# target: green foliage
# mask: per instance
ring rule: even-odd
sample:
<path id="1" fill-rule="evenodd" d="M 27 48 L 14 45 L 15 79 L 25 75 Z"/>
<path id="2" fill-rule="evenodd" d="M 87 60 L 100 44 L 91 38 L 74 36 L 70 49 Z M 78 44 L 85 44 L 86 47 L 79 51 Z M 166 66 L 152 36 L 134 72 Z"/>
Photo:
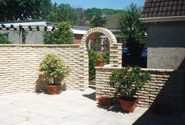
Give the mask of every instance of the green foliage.
<path id="1" fill-rule="evenodd" d="M 102 56 L 105 60 L 105 64 L 109 64 L 109 51 L 105 52 L 107 53 L 102 54 Z"/>
<path id="2" fill-rule="evenodd" d="M 151 78 L 150 74 L 146 72 L 142 72 L 140 67 L 130 67 L 128 66 L 122 69 L 117 69 L 113 71 L 112 70 L 112 75 L 109 77 L 110 81 L 110 85 L 116 88 L 116 94 L 125 95 L 129 97 L 133 97 L 139 89 L 140 91 L 141 89 L 146 82 L 151 79 Z"/>
<path id="3" fill-rule="evenodd" d="M 96 60 L 101 57 L 93 51 L 91 50 L 88 51 L 89 59 L 89 80 L 91 80 L 95 78 L 95 68 L 94 68 L 96 65 Z"/>
<path id="4" fill-rule="evenodd" d="M 142 36 L 144 35 L 147 29 L 147 25 L 140 22 L 139 19 L 142 9 L 142 7 L 141 6 L 137 6 L 137 4 L 135 4 L 131 3 L 129 7 L 127 7 L 127 11 L 123 13 L 118 16 L 118 21 L 119 27 L 123 34 L 125 34 L 129 36 L 130 35 L 137 36 L 141 35 Z"/>
<path id="5" fill-rule="evenodd" d="M 7 39 L 0 33 L 0 44 L 12 44 L 12 42 Z"/>
<path id="6" fill-rule="evenodd" d="M 108 9 L 104 9 L 94 8 L 90 8 L 86 10 L 85 9 L 85 14 L 88 19 L 91 20 L 93 16 L 97 16 L 95 15 L 105 13 L 107 15 L 115 15 L 120 14 L 125 10 L 120 10 Z"/>
<path id="7" fill-rule="evenodd" d="M 76 20 L 75 25 L 81 26 L 86 25 L 85 22 L 86 21 L 85 10 L 82 8 L 76 8 L 75 7 L 74 12 L 76 16 Z"/>
<path id="8" fill-rule="evenodd" d="M 66 68 L 64 61 L 60 59 L 57 55 L 53 54 L 49 54 L 47 55 L 46 55 L 44 60 L 42 60 L 41 64 L 40 62 L 40 66 L 39 70 L 41 73 L 41 74 L 50 78 L 53 78 L 53 84 L 55 84 L 56 79 L 57 79 L 62 76 L 63 77 L 67 77 L 70 72 L 70 70 L 67 66 Z"/>
<path id="9" fill-rule="evenodd" d="M 59 29 L 54 31 L 54 33 L 52 34 L 48 32 L 45 32 L 44 37 L 44 43 L 47 44 L 74 44 L 74 40 L 76 39 L 74 39 L 72 30 L 70 30 L 71 26 L 69 22 L 66 22 L 62 21 L 58 26 Z"/>
<path id="10" fill-rule="evenodd" d="M 53 22 L 57 22 L 66 21 L 64 22 L 70 21 L 73 25 L 76 21 L 76 17 L 74 9 L 68 4 L 61 4 L 58 6 L 57 6 L 56 2 L 52 7 L 51 11 L 49 13 L 46 17 L 47 20 Z"/>
<path id="11" fill-rule="evenodd" d="M 131 58 L 136 57 L 141 57 L 142 51 L 144 48 L 144 44 L 141 44 L 138 39 L 136 39 L 130 36 L 127 40 L 126 47 L 127 45 L 128 52 L 131 57 Z"/>
<path id="12" fill-rule="evenodd" d="M 105 17 L 101 17 L 100 13 L 99 15 L 98 13 L 91 22 L 90 20 L 90 23 L 91 27 L 102 27 L 107 23 L 107 19 Z"/>
<path id="13" fill-rule="evenodd" d="M 0 21 L 15 21 L 19 19 L 22 20 L 27 20 L 29 18 L 35 19 L 39 17 L 40 15 L 40 11 L 41 1 L 43 0 L 0 0 Z"/>

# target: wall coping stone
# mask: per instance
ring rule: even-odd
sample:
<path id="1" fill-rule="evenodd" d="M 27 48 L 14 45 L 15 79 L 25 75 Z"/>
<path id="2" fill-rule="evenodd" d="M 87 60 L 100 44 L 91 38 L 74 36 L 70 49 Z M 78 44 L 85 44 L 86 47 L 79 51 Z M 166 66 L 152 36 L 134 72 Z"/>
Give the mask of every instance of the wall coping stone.
<path id="1" fill-rule="evenodd" d="M 54 47 L 58 46 L 61 47 L 59 46 L 64 47 L 70 47 L 68 46 L 78 47 L 81 45 L 79 44 L 0 44 L 0 47 L 19 47 L 17 46 L 24 47 Z"/>
<path id="2" fill-rule="evenodd" d="M 151 71 L 164 72 L 172 72 L 181 73 L 185 73 L 185 70 L 181 70 L 169 69 L 160 69 L 146 68 L 141 68 L 142 71 Z M 105 67 L 107 66 L 101 67 L 95 66 L 95 69 L 105 69 L 109 70 L 116 69 L 121 69 L 125 67 Z"/>

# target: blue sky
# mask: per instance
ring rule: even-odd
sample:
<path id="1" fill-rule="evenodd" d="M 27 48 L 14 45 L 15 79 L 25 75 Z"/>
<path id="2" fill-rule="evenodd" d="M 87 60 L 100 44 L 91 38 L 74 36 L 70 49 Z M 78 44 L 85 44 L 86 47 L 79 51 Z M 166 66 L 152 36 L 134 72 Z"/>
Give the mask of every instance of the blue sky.
<path id="1" fill-rule="evenodd" d="M 130 5 L 132 2 L 138 4 L 136 5 L 140 5 L 143 6 L 145 2 L 145 0 L 52 0 L 52 2 L 56 2 L 58 5 L 62 3 L 66 4 L 70 4 L 72 6 L 70 7 L 76 8 L 80 7 L 84 9 L 96 7 L 97 8 L 101 8 L 101 9 L 105 8 L 118 9 L 126 9 L 126 7 Z"/>

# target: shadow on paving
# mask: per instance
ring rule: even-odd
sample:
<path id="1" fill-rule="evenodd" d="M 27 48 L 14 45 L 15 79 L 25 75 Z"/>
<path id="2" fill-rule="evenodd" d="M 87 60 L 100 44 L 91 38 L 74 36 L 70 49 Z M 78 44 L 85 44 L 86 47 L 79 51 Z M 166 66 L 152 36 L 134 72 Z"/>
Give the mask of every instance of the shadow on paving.
<path id="1" fill-rule="evenodd" d="M 152 110 L 150 109 L 149 109 L 136 121 L 134 121 L 136 122 L 132 124 L 135 125 L 185 125 L 185 111 L 184 109 L 183 113 L 173 113 L 170 115 L 158 114 L 154 114 Z"/>
<path id="2" fill-rule="evenodd" d="M 127 112 L 122 111 L 121 105 L 119 104 L 113 104 L 113 106 L 97 105 L 99 106 L 96 106 L 102 109 L 106 109 L 104 110 L 111 111 L 117 113 L 119 112 L 125 114 Z"/>
<path id="3" fill-rule="evenodd" d="M 95 92 L 94 92 L 90 94 L 84 94 L 83 96 L 95 101 L 96 101 L 96 99 Z M 95 90 L 97 88 L 93 86 L 90 86 L 88 87 Z"/>
<path id="4" fill-rule="evenodd" d="M 95 101 L 96 101 L 95 94 L 95 92 L 94 92 L 90 94 L 84 94 L 83 96 Z"/>

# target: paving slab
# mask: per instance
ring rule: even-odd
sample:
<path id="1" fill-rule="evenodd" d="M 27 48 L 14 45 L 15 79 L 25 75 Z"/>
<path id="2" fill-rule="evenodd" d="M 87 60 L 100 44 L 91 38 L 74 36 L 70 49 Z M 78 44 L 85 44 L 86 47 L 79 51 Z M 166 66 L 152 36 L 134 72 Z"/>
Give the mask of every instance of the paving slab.
<path id="1" fill-rule="evenodd" d="M 84 91 L 72 90 L 68 90 L 56 95 L 50 95 L 42 93 L 38 94 L 39 93 L 24 93 L 8 95 L 0 95 L 0 125 L 133 125 L 147 125 L 174 124 L 185 125 L 185 112 L 179 113 L 175 113 L 170 116 L 161 115 L 155 114 L 147 108 L 136 107 L 135 112 L 131 113 L 127 113 L 123 112 L 119 103 L 112 106 L 106 106 L 98 105 L 98 103 L 95 99 L 95 90 L 91 87 Z"/>

